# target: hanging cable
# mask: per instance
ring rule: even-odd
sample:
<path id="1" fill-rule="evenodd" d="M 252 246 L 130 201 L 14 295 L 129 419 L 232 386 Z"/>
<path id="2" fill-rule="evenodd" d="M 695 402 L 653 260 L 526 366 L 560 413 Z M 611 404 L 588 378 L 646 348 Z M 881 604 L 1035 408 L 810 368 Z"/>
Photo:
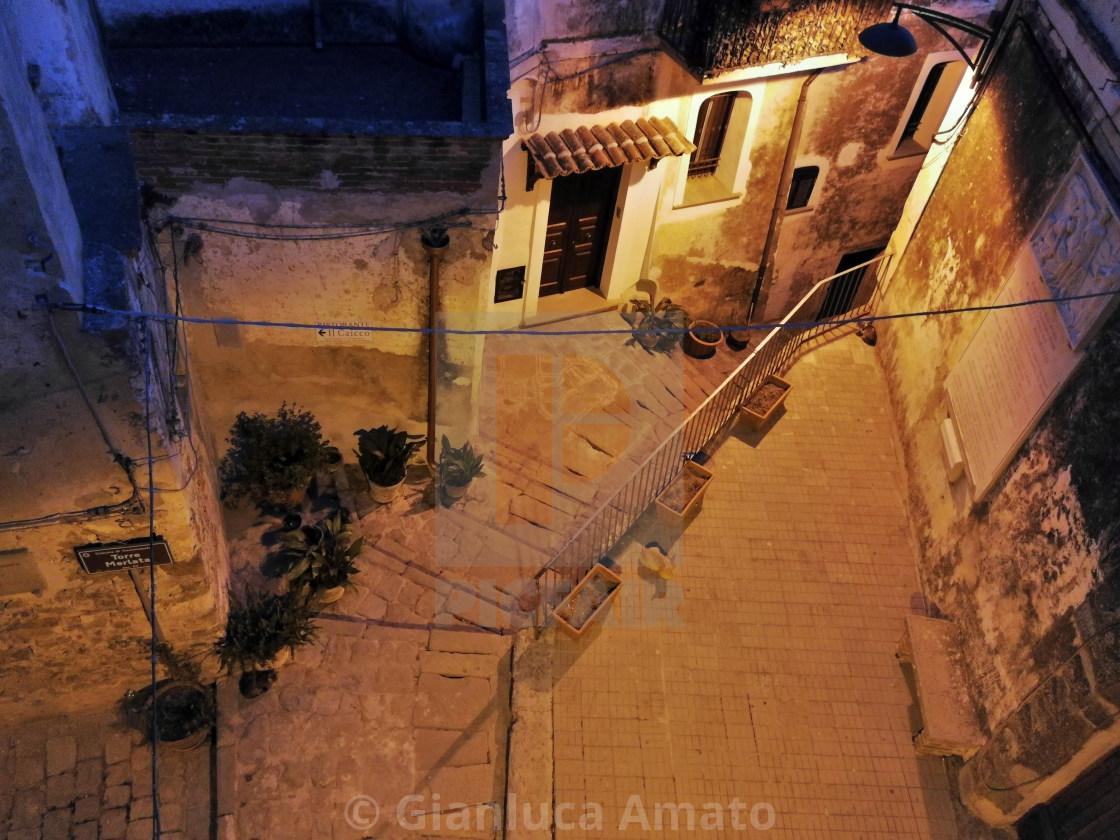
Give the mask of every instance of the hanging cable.
<path id="1" fill-rule="evenodd" d="M 1103 291 L 1083 294 L 1041 298 L 1006 303 L 959 307 L 937 310 L 924 310 L 884 315 L 870 315 L 822 320 L 714 327 L 713 331 L 724 333 L 741 331 L 800 330 L 826 325 L 834 327 L 925 317 L 1005 310 L 1033 306 L 1117 296 L 1120 291 Z M 629 328 L 566 330 L 520 329 L 465 329 L 354 325 L 347 325 L 346 330 L 359 332 L 401 334 L 480 336 L 498 335 L 547 337 L 601 335 L 631 335 L 635 333 L 650 332 L 668 335 L 689 333 L 689 328 L 653 328 L 646 330 Z M 107 308 L 86 304 L 52 304 L 53 309 L 163 321 L 172 320 L 193 324 L 208 324 L 324 331 L 337 328 L 337 325 L 321 323 L 282 322 L 228 318 L 210 318 Z"/>
<path id="2" fill-rule="evenodd" d="M 157 670 L 159 640 L 157 632 L 157 600 L 155 566 L 155 511 L 153 454 L 151 424 L 152 417 L 151 404 L 152 359 L 150 349 L 151 343 L 144 324 L 138 324 L 144 369 L 145 432 L 148 463 L 149 582 L 150 624 L 151 710 L 151 731 L 150 735 L 152 751 L 151 764 L 152 810 L 152 840 L 159 840 L 161 833 L 158 760 L 159 731 L 159 706 L 157 692 L 158 675 Z"/>

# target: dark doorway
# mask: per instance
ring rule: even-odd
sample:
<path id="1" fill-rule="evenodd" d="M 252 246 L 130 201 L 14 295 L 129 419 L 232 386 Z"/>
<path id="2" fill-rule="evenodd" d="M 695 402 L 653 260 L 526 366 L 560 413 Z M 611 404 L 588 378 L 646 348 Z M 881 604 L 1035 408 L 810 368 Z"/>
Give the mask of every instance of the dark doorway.
<path id="1" fill-rule="evenodd" d="M 878 266 L 855 267 L 867 262 L 882 253 L 883 247 L 877 247 L 843 255 L 836 269 L 837 276 L 831 281 L 820 309 L 817 318 L 821 320 L 837 316 L 845 313 L 868 300 L 873 283 L 864 283 L 865 276 L 871 271 L 872 281 Z"/>
<path id="2" fill-rule="evenodd" d="M 609 231 L 620 182 L 621 168 L 613 167 L 583 174 L 559 177 L 553 183 L 539 295 L 543 297 L 599 284 Z"/>
<path id="3" fill-rule="evenodd" d="M 1047 804 L 1034 808 L 1016 826 L 1020 840 L 1091 840 L 1120 837 L 1120 749 L 1109 755 L 1085 772 Z"/>

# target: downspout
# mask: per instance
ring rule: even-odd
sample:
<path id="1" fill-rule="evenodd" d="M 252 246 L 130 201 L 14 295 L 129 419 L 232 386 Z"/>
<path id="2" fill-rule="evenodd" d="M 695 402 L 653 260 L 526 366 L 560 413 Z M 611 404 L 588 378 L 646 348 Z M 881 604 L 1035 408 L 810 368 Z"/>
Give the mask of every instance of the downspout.
<path id="1" fill-rule="evenodd" d="M 423 229 L 421 237 L 422 245 L 429 258 L 428 335 L 427 428 L 427 438 L 426 459 L 433 476 L 437 474 L 435 451 L 437 362 L 436 333 L 438 326 L 439 296 L 439 271 L 443 253 L 449 244 L 449 237 L 444 227 L 432 227 Z"/>
<path id="2" fill-rule="evenodd" d="M 762 287 L 777 244 L 778 234 L 788 197 L 796 155 L 804 119 L 805 106 L 809 87 L 822 71 L 814 70 L 803 82 L 797 104 L 777 190 L 755 283 L 752 293 L 746 321 L 748 325 L 752 323 Z"/>

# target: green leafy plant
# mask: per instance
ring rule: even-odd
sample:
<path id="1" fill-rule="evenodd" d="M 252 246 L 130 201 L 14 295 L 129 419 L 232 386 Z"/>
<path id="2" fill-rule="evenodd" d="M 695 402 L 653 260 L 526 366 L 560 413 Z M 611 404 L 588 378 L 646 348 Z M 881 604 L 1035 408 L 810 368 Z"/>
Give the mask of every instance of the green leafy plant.
<path id="1" fill-rule="evenodd" d="M 231 429 L 228 441 L 231 447 L 219 465 L 223 499 L 234 501 L 247 498 L 258 502 L 281 503 L 295 492 L 305 489 L 316 471 L 326 464 L 326 442 L 322 437 L 320 425 L 311 413 L 284 403 L 274 417 L 259 413 L 239 413 Z"/>
<path id="2" fill-rule="evenodd" d="M 360 466 L 369 481 L 382 487 L 390 487 L 404 480 L 408 461 L 426 442 L 424 435 L 416 435 L 384 426 L 368 430 L 359 430 L 354 433 L 358 438 L 358 457 Z"/>
<path id="3" fill-rule="evenodd" d="M 621 313 L 622 317 L 628 322 L 634 332 L 631 342 L 635 341 L 648 351 L 671 353 L 674 347 L 682 341 L 685 328 L 690 321 L 687 311 L 681 306 L 672 302 L 670 298 L 663 298 L 653 305 L 648 300 L 637 298 L 631 300 Z"/>
<path id="4" fill-rule="evenodd" d="M 360 571 L 355 562 L 363 547 L 364 537 L 353 538 L 354 528 L 340 509 L 316 526 L 318 536 L 313 539 L 310 532 L 301 528 L 284 534 L 281 555 L 291 563 L 285 575 L 294 590 L 303 591 L 314 596 L 326 590 L 342 586 L 348 591 L 356 591 L 349 578 Z"/>
<path id="5" fill-rule="evenodd" d="M 439 480 L 442 485 L 456 487 L 465 487 L 474 478 L 483 475 L 483 458 L 476 453 L 469 441 L 459 448 L 451 446 L 449 438 L 444 434 L 441 439 L 441 451 L 438 467 Z"/>
<path id="6" fill-rule="evenodd" d="M 314 611 L 304 592 L 293 591 L 280 594 L 251 594 L 244 601 L 232 600 L 224 635 L 214 643 L 214 650 L 223 669 L 231 673 L 238 665 L 244 670 L 255 670 L 266 667 L 286 648 L 294 653 L 295 649 L 314 640 L 318 631 L 313 619 Z"/>

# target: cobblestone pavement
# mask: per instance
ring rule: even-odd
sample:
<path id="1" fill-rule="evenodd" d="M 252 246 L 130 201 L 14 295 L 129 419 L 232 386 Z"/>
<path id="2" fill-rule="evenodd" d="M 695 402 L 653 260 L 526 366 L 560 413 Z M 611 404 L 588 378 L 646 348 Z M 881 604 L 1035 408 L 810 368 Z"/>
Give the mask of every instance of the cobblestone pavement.
<path id="1" fill-rule="evenodd" d="M 682 534 L 648 515 L 634 527 L 620 556 L 624 585 L 606 625 L 576 641 L 557 634 L 554 651 L 555 801 L 576 803 L 558 837 L 677 837 L 671 810 L 657 811 L 657 803 L 690 803 L 698 827 L 724 825 L 711 836 L 852 840 L 919 838 L 950 840 L 957 836 L 943 761 L 916 757 L 911 742 L 911 698 L 893 654 L 919 585 L 904 499 L 904 477 L 894 436 L 888 394 L 872 350 L 850 335 L 814 351 L 793 366 L 785 411 L 762 433 L 736 432 L 719 448 L 710 465 L 716 473 L 700 513 Z M 643 543 L 656 539 L 668 548 L 677 572 L 670 582 L 651 576 L 635 561 Z M 575 823 L 587 802 L 602 806 L 602 830 L 583 830 Z"/>
<path id="2" fill-rule="evenodd" d="M 0 731 L 0 777 L 7 782 L 0 787 L 0 838 L 20 840 L 149 840 L 153 830 L 153 804 L 150 747 L 117 716 L 106 713 L 47 720 Z M 210 756 L 206 750 L 184 752 L 161 748 L 159 754 L 160 825 L 166 840 L 193 840 L 210 837 Z"/>
<path id="3" fill-rule="evenodd" d="M 425 836 L 493 837 L 492 823 L 478 823 L 479 830 L 460 831 L 464 818 L 473 830 L 470 807 L 503 799 L 505 786 L 505 742 L 508 719 L 510 637 L 467 631 L 392 627 L 341 613 L 324 619 L 319 641 L 298 651 L 295 662 L 280 669 L 278 683 L 266 694 L 250 701 L 240 696 L 232 680 L 223 686 L 219 760 L 221 837 L 242 840 L 319 840 L 375 837 L 387 840 Z"/>

